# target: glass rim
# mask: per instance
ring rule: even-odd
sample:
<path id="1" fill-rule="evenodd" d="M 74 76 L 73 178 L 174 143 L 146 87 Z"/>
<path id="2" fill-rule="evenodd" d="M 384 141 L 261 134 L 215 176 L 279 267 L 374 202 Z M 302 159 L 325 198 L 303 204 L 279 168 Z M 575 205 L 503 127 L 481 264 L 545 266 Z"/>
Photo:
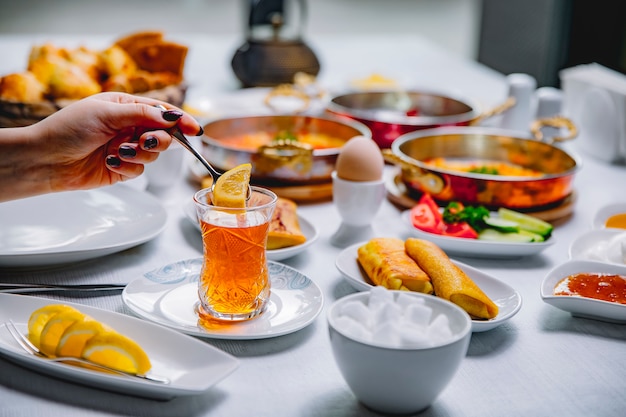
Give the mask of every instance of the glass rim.
<path id="1" fill-rule="evenodd" d="M 212 187 L 208 187 L 200 190 L 194 193 L 193 198 L 194 203 L 202 207 L 207 208 L 216 208 L 226 212 L 231 211 L 239 211 L 244 210 L 248 211 L 261 210 L 273 205 L 277 202 L 278 198 L 277 194 L 267 188 L 256 186 L 251 185 L 250 187 L 253 193 L 255 192 L 263 194 L 268 196 L 272 199 L 269 202 L 255 206 L 251 207 L 239 208 L 219 206 L 213 205 L 199 199 L 200 195 L 206 195 L 212 192 Z"/>

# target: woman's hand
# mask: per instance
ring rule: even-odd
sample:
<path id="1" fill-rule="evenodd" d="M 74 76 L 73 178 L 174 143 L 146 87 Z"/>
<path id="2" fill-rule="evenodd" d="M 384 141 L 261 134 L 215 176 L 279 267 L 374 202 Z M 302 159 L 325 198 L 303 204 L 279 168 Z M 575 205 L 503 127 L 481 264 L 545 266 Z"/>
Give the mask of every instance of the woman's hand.
<path id="1" fill-rule="evenodd" d="M 201 126 L 189 115 L 181 110 L 161 101 L 120 93 L 101 93 L 76 102 L 62 109 L 36 124 L 28 127 L 0 129 L 0 152 L 6 156 L 0 162 L 0 201 L 49 192 L 93 188 L 108 185 L 136 177 L 143 172 L 145 163 L 152 162 L 158 157 L 158 153 L 166 150 L 173 139 L 167 130 L 177 125 L 184 134 L 202 135 Z M 169 110 L 162 110 L 159 104 Z"/>

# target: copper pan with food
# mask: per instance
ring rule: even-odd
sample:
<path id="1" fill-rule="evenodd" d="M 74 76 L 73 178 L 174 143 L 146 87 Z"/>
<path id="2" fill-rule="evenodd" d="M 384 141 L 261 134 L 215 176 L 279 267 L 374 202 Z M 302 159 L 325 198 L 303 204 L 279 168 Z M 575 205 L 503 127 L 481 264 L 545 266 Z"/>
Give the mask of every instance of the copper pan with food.
<path id="1" fill-rule="evenodd" d="M 399 137 L 384 153 L 386 160 L 401 167 L 400 175 L 409 195 L 416 197 L 427 191 L 439 202 L 459 201 L 466 204 L 483 205 L 490 208 L 505 207 L 522 211 L 538 211 L 558 206 L 571 196 L 573 189 L 573 179 L 580 166 L 576 158 L 549 140 L 539 140 L 541 129 L 535 126 L 534 133 L 536 137 L 526 137 L 510 130 L 480 127 L 448 127 L 412 132 Z M 570 135 L 559 140 L 571 139 L 576 133 L 574 127 L 570 125 Z"/>
<path id="2" fill-rule="evenodd" d="M 202 153 L 209 162 L 218 169 L 224 171 L 243 163 L 252 163 L 252 180 L 256 183 L 272 185 L 306 185 L 330 182 L 339 151 L 348 140 L 358 135 L 371 136 L 369 129 L 360 123 L 331 116 L 323 116 L 281 114 L 277 115 L 245 116 L 221 118 L 211 121 L 204 126 Z"/>
<path id="3" fill-rule="evenodd" d="M 404 134 L 418 130 L 447 126 L 462 126 L 475 125 L 484 119 L 503 112 L 515 104 L 513 99 L 508 99 L 497 107 L 487 111 L 482 111 L 478 105 L 470 100 L 434 92 L 411 90 L 380 90 L 374 91 L 352 92 L 332 97 L 326 108 L 329 113 L 353 119 L 366 125 L 372 132 L 372 137 L 381 148 L 389 148 L 395 139 Z"/>

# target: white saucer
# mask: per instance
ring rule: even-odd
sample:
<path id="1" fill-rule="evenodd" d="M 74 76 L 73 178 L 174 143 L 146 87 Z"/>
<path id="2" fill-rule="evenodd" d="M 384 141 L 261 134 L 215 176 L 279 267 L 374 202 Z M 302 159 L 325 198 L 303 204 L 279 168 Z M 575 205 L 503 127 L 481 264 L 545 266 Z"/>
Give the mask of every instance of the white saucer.
<path id="1" fill-rule="evenodd" d="M 265 312 L 257 318 L 245 322 L 229 323 L 216 328 L 208 329 L 198 324 L 198 317 L 195 310 L 198 300 L 197 291 L 198 279 L 202 263 L 201 257 L 170 264 L 149 272 L 128 284 L 122 294 L 123 301 L 137 316 L 193 336 L 218 339 L 259 339 L 275 337 L 291 333 L 308 326 L 321 312 L 323 305 L 323 296 L 319 287 L 307 277 L 298 271 L 280 263 L 268 261 L 272 287 L 270 300 Z"/>
<path id="2" fill-rule="evenodd" d="M 472 320 L 472 332 L 482 332 L 490 330 L 504 323 L 510 319 L 521 309 L 522 301 L 521 295 L 511 287 L 495 278 L 476 269 L 470 266 L 454 260 L 451 260 L 460 268 L 483 290 L 486 295 L 490 297 L 499 308 L 499 312 L 496 318 L 489 320 Z M 359 265 L 357 259 L 357 248 L 367 242 L 362 242 L 344 249 L 339 255 L 336 260 L 336 267 L 343 275 L 351 286 L 359 291 L 366 291 L 374 286 Z"/>
<path id="3" fill-rule="evenodd" d="M 314 243 L 318 239 L 319 235 L 318 229 L 313 224 L 303 217 L 298 214 L 298 222 L 302 232 L 306 238 L 305 242 L 301 244 L 283 248 L 267 250 L 267 259 L 274 261 L 280 261 L 296 255 L 302 252 Z M 183 208 L 187 217 L 198 230 L 200 230 L 200 225 L 198 221 L 196 211 L 193 202 L 189 202 L 191 203 L 185 204 Z"/>
<path id="4" fill-rule="evenodd" d="M 626 246 L 626 230 L 614 228 L 601 228 L 588 231 L 580 235 L 570 244 L 569 251 L 570 258 L 574 260 L 588 260 L 618 264 L 622 265 L 626 264 L 624 257 L 622 246 Z"/>
<path id="5" fill-rule="evenodd" d="M 162 232 L 166 226 L 167 214 L 161 203 L 152 195 L 121 183 L 110 186 L 91 190 L 54 193 L 7 202 L 0 204 L 0 266 L 17 267 L 29 267 L 72 263 L 100 257 L 124 250 L 146 242 L 154 238 Z"/>
<path id="6" fill-rule="evenodd" d="M 595 215 L 593 219 L 592 226 L 597 229 L 602 229 L 606 228 L 605 224 L 609 217 L 618 214 L 622 213 L 626 213 L 626 203 L 614 203 L 605 206 L 598 210 Z M 625 230 L 623 229 L 617 229 L 620 230 Z"/>

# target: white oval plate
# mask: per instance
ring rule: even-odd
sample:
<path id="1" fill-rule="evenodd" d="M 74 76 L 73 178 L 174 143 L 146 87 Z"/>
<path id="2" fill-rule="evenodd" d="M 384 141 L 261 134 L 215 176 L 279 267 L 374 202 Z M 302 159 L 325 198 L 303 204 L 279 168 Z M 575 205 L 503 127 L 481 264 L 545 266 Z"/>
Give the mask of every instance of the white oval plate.
<path id="1" fill-rule="evenodd" d="M 554 233 L 549 239 L 544 242 L 521 243 L 509 242 L 497 242 L 446 236 L 426 232 L 414 227 L 410 219 L 410 210 L 405 210 L 401 215 L 404 222 L 408 225 L 409 229 L 414 236 L 423 239 L 428 240 L 436 244 L 440 247 L 447 253 L 462 256 L 480 258 L 496 258 L 501 259 L 522 257 L 536 254 L 541 252 L 551 245 L 555 243 Z"/>
<path id="2" fill-rule="evenodd" d="M 10 334 L 4 323 L 12 319 L 23 334 L 27 334 L 27 323 L 32 311 L 54 302 L 44 298 L 7 294 L 0 294 L 0 354 L 15 362 L 41 373 L 52 375 L 73 382 L 132 395 L 157 399 L 169 399 L 179 396 L 196 395 L 204 392 L 231 373 L 239 366 L 238 359 L 208 344 L 164 327 L 122 314 L 74 303 L 63 302 L 108 325 L 121 333 L 129 336 L 141 345 L 148 355 L 153 366 L 150 373 L 169 378 L 170 384 L 155 383 L 137 378 L 119 376 L 57 362 L 51 362 L 28 353 L 20 347 Z"/>
<path id="3" fill-rule="evenodd" d="M 291 333 L 308 326 L 319 314 L 323 306 L 323 294 L 315 283 L 295 269 L 273 261 L 268 262 L 272 287 L 270 300 L 265 312 L 258 317 L 244 322 L 228 323 L 217 328 L 207 329 L 198 324 L 198 317 L 195 310 L 198 302 L 197 288 L 199 275 L 202 264 L 202 257 L 170 264 L 146 273 L 143 277 L 132 281 L 127 285 L 122 294 L 123 301 L 134 313 L 143 318 L 193 336 L 218 339 L 259 339 L 275 337 Z"/>
<path id="4" fill-rule="evenodd" d="M 267 259 L 275 261 L 280 261 L 296 255 L 304 251 L 318 239 L 319 233 L 317 228 L 313 224 L 303 217 L 298 214 L 298 221 L 302 232 L 306 238 L 305 242 L 301 244 L 289 247 L 277 249 L 267 250 Z M 200 225 L 197 218 L 197 214 L 193 203 L 184 205 L 184 210 L 187 217 L 194 225 L 200 231 Z"/>
<path id="5" fill-rule="evenodd" d="M 590 230 L 576 238 L 571 244 L 569 250 L 570 259 L 585 260 L 613 263 L 622 265 L 626 264 L 622 250 L 622 243 L 624 243 L 624 252 L 626 255 L 626 230 L 622 229 L 608 228 Z"/>
<path id="6" fill-rule="evenodd" d="M 605 223 L 608 218 L 613 215 L 622 213 L 626 213 L 626 203 L 616 203 L 605 206 L 598 210 L 593 219 L 593 228 L 599 229 L 606 228 Z M 622 228 L 617 230 L 623 230 Z"/>
<path id="7" fill-rule="evenodd" d="M 619 265 L 587 260 L 570 260 L 554 268 L 547 274 L 542 283 L 541 288 L 541 296 L 544 302 L 562 310 L 569 312 L 574 316 L 593 319 L 603 321 L 619 323 L 626 323 L 626 305 L 617 303 L 576 296 L 557 296 L 553 295 L 553 290 L 556 284 L 562 279 L 570 275 L 583 272 L 596 273 L 604 273 L 626 275 L 626 265 Z"/>
<path id="8" fill-rule="evenodd" d="M 522 305 L 522 299 L 520 294 L 510 286 L 470 266 L 454 260 L 451 260 L 460 268 L 492 299 L 499 309 L 499 313 L 496 318 L 489 320 L 472 320 L 472 332 L 482 332 L 490 330 L 504 323 L 514 316 L 520 309 Z M 367 242 L 362 242 L 350 246 L 344 249 L 339 255 L 336 260 L 336 266 L 352 287 L 359 291 L 366 291 L 374 286 L 358 263 L 357 258 L 357 248 Z"/>
<path id="9" fill-rule="evenodd" d="M 147 242 L 160 234 L 165 227 L 167 218 L 166 211 L 158 200 L 150 194 L 122 184 L 117 184 L 109 187 L 85 191 L 76 191 L 48 194 L 4 203 L 0 204 L 0 266 L 27 267 L 62 264 L 82 261 L 107 255 Z"/>

